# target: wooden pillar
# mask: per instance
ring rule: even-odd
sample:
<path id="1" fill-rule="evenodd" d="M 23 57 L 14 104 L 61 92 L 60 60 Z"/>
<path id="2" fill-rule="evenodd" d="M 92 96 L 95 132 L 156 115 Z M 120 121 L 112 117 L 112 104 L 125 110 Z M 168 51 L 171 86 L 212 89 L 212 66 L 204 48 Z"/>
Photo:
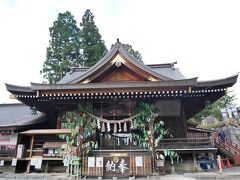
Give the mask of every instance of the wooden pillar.
<path id="1" fill-rule="evenodd" d="M 195 152 L 192 153 L 194 166 L 194 171 L 197 171 L 198 167 L 197 163 L 196 154 Z"/>
<path id="2" fill-rule="evenodd" d="M 182 138 L 186 138 L 187 136 L 187 122 L 185 114 L 185 109 L 182 103 L 181 102 L 181 107 L 182 105 L 181 110 L 182 112 L 181 113 L 182 125 L 183 123 L 184 137 Z"/>
<path id="3" fill-rule="evenodd" d="M 49 165 L 49 161 L 47 159 L 46 164 L 44 170 L 45 173 L 48 173 Z"/>
<path id="4" fill-rule="evenodd" d="M 61 129 L 61 118 L 59 116 L 57 119 L 56 125 L 56 129 Z"/>
<path id="5" fill-rule="evenodd" d="M 34 140 L 34 135 L 32 135 L 31 139 L 30 150 L 29 159 L 27 167 L 26 173 L 30 173 L 31 161 L 33 148 Z"/>
<path id="6" fill-rule="evenodd" d="M 34 136 L 36 135 L 32 135 L 30 147 L 30 153 L 29 157 L 32 158 L 32 154 L 34 141 Z"/>
<path id="7" fill-rule="evenodd" d="M 215 171 L 219 170 L 218 169 L 217 164 L 217 156 L 216 152 L 213 152 L 213 162 Z"/>
<path id="8" fill-rule="evenodd" d="M 28 163 L 26 171 L 26 173 L 30 173 L 31 161 L 30 159 L 28 162 Z"/>

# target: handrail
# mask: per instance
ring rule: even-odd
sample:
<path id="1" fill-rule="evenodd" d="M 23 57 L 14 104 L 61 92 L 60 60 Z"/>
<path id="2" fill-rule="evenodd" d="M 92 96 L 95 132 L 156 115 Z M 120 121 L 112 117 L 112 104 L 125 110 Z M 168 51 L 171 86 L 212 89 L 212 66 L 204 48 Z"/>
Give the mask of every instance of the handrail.
<path id="1" fill-rule="evenodd" d="M 240 144 L 236 142 L 231 139 L 226 138 L 226 141 L 230 144 L 238 149 L 239 149 L 240 145 Z"/>
<path id="2" fill-rule="evenodd" d="M 219 137 L 215 135 L 213 136 L 212 136 L 215 143 L 215 144 L 219 145 L 219 146 L 227 151 L 233 155 L 238 154 L 240 154 L 240 149 L 237 147 L 239 147 L 238 145 L 234 143 L 235 145 L 235 147 L 231 141 L 227 140 L 225 142 L 218 138 Z"/>
<path id="3" fill-rule="evenodd" d="M 225 139 L 227 143 L 228 143 L 234 146 L 239 149 L 240 147 L 240 143 L 235 141 L 230 138 L 228 138 L 226 137 Z M 218 137 L 217 133 L 213 133 L 215 134 L 212 134 L 212 136 L 218 138 Z"/>

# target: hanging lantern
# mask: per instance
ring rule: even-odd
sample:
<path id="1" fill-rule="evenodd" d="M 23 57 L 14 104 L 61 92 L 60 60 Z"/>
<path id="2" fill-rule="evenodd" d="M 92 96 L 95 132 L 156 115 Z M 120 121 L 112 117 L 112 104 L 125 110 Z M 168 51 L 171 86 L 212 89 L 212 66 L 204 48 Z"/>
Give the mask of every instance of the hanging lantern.
<path id="1" fill-rule="evenodd" d="M 118 124 L 114 123 L 114 133 L 117 133 L 117 125 Z"/>
<path id="2" fill-rule="evenodd" d="M 127 132 L 127 123 L 125 121 L 124 126 L 124 132 Z"/>

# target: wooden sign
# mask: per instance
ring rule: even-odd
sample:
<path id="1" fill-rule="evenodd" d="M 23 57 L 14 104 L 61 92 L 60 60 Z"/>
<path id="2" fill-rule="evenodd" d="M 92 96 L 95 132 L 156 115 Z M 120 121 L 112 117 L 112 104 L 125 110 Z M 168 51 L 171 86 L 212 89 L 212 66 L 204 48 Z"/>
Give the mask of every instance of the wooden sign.
<path id="1" fill-rule="evenodd" d="M 156 160 L 156 163 L 157 167 L 163 167 L 164 165 L 164 160 Z"/>
<path id="2" fill-rule="evenodd" d="M 130 168 L 130 161 L 128 156 L 115 156 L 113 157 L 104 157 L 104 175 L 107 176 L 112 176 L 110 177 L 119 176 L 117 177 L 125 176 L 129 176 L 130 172 L 129 170 Z"/>

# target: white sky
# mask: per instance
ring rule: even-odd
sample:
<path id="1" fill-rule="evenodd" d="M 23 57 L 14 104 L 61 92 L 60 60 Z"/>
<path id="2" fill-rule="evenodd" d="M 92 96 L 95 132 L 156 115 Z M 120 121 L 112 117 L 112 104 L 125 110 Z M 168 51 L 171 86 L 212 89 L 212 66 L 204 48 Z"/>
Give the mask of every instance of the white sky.
<path id="1" fill-rule="evenodd" d="M 5 83 L 20 85 L 29 85 L 30 82 L 40 82 L 44 81 L 39 73 L 45 60 L 46 49 L 49 44 L 49 29 L 57 18 L 58 13 L 62 13 L 68 10 L 73 14 L 79 26 L 82 16 L 87 8 L 91 10 L 95 16 L 95 22 L 99 29 L 103 39 L 109 49 L 111 45 L 116 42 L 118 36 L 121 42 L 131 44 L 133 48 L 141 53 L 146 64 L 163 63 L 178 61 L 177 66 L 187 78 L 199 77 L 199 80 L 209 80 L 227 77 L 240 72 L 240 0 L 234 0 L 153 0 L 76 0 L 50 0 L 46 1 L 40 0 L 0 0 L 0 78 L 0 103 L 9 103 L 14 101 L 9 99 L 9 94 L 6 90 Z M 237 102 L 240 106 L 240 79 L 233 89 L 238 98 Z"/>

